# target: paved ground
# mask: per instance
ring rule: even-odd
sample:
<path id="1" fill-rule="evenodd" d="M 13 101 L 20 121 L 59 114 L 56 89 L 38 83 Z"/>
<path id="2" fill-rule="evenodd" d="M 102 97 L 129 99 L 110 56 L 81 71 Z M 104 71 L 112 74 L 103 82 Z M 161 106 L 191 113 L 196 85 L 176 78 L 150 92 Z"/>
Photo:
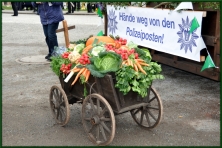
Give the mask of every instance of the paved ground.
<path id="1" fill-rule="evenodd" d="M 44 36 L 38 15 L 34 14 L 25 14 L 19 13 L 19 17 L 11 17 L 12 13 L 7 13 L 3 12 L 2 15 L 2 146 L 93 146 L 84 130 L 81 121 L 81 105 L 75 104 L 70 106 L 71 112 L 70 122 L 63 128 L 55 124 L 49 106 L 49 94 L 50 88 L 54 85 L 60 85 L 58 77 L 50 70 L 49 63 L 41 64 L 26 64 L 17 61 L 32 56 L 43 56 L 47 54 L 47 48 L 44 40 Z M 162 65 L 163 73 L 165 80 L 155 81 L 152 85 L 157 91 L 161 98 L 163 103 L 163 118 L 160 124 L 152 130 L 145 130 L 139 127 L 133 120 L 129 112 L 116 116 L 116 134 L 110 146 L 220 146 L 220 82 L 218 82 L 164 65 Z M 104 30 L 103 26 L 96 26 L 101 22 L 97 15 L 64 15 L 69 25 L 76 25 L 75 29 L 69 31 L 70 42 L 80 39 L 85 38 L 92 34 L 97 34 L 100 30 Z M 63 33 L 58 33 L 59 46 L 64 46 L 65 44 Z M 60 24 L 59 29 L 63 26 Z"/>

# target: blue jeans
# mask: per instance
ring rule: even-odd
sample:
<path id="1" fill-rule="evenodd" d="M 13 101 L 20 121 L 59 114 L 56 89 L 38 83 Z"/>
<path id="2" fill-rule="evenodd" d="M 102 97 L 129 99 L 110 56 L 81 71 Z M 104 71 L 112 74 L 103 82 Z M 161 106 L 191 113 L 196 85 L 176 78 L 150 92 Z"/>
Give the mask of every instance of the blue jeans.
<path id="1" fill-rule="evenodd" d="M 50 57 L 53 51 L 55 46 L 58 47 L 58 43 L 57 39 L 56 30 L 58 29 L 59 23 L 52 23 L 54 24 L 42 25 L 43 26 L 43 30 L 46 38 L 45 39 L 46 43 L 48 47 L 49 52 L 48 56 L 49 55 Z"/>

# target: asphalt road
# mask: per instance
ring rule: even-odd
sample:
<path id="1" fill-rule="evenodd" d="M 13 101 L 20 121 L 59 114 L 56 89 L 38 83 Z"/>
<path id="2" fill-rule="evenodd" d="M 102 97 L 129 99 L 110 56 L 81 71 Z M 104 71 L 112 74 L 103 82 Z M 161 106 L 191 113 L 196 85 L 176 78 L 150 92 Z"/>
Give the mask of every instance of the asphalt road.
<path id="1" fill-rule="evenodd" d="M 2 13 L 2 146 L 93 146 L 93 144 L 89 139 L 84 131 L 81 121 L 81 104 L 75 104 L 70 106 L 71 114 L 70 121 L 64 128 L 56 124 L 52 116 L 49 104 L 49 96 L 50 88 L 54 85 L 60 85 L 58 77 L 52 71 L 48 63 L 44 64 L 22 64 L 15 61 L 17 59 L 29 56 L 47 55 L 47 48 L 44 40 L 44 36 L 40 21 L 39 16 L 35 14 L 21 14 L 17 17 L 12 17 L 10 13 Z M 166 79 L 154 81 L 152 87 L 156 89 L 163 103 L 163 117 L 161 122 L 158 126 L 151 130 L 145 130 L 139 127 L 133 120 L 129 112 L 116 116 L 115 115 L 116 125 L 115 137 L 109 146 L 220 146 L 220 83 L 209 79 L 167 66 L 162 64 L 163 74 Z M 104 30 L 104 26 L 97 26 L 100 22 L 100 18 L 96 15 L 64 15 L 69 25 L 76 25 L 75 29 L 69 31 L 69 37 L 71 42 L 79 39 L 85 38 L 92 34 L 96 35 L 99 31 Z M 59 46 L 64 46 L 65 42 L 63 33 L 58 33 Z M 61 28 L 62 24 L 58 26 Z"/>

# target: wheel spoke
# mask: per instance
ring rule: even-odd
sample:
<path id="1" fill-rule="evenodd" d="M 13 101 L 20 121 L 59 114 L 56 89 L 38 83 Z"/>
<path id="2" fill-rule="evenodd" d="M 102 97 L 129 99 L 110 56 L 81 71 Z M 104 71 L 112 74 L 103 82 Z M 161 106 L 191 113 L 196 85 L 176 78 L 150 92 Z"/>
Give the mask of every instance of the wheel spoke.
<path id="1" fill-rule="evenodd" d="M 90 103 L 86 103 L 88 104 L 85 106 L 85 108 L 87 115 L 89 115 L 92 119 L 93 114 L 92 115 L 93 110 L 92 112 L 92 108 L 89 107 L 91 106 Z"/>
<path id="2" fill-rule="evenodd" d="M 92 108 L 94 113 L 96 113 L 96 110 L 93 102 L 91 98 L 89 99 L 91 107 Z"/>
<path id="3" fill-rule="evenodd" d="M 60 108 L 57 109 L 56 119 L 58 119 L 60 110 Z"/>
<path id="4" fill-rule="evenodd" d="M 142 124 L 144 115 L 144 111 L 142 110 L 140 122 L 141 126 Z"/>
<path id="5" fill-rule="evenodd" d="M 148 103 L 152 102 L 155 98 L 156 100 L 156 96 L 153 97 L 153 98 L 148 101 Z"/>
<path id="6" fill-rule="evenodd" d="M 106 135 L 102 125 L 99 124 L 102 135 L 105 141 L 107 141 Z"/>
<path id="7" fill-rule="evenodd" d="M 88 130 L 88 133 L 91 133 L 92 129 L 96 126 L 95 125 L 91 125 L 93 126 Z"/>
<path id="8" fill-rule="evenodd" d="M 149 109 L 147 109 L 148 112 L 155 121 L 157 121 L 157 120 L 154 115 L 153 115 Z"/>
<path id="9" fill-rule="evenodd" d="M 137 110 L 136 109 L 133 111 L 133 115 L 135 116 L 140 111 L 140 109 L 137 109 Z M 136 110 L 136 111 L 135 110 Z M 135 112 L 134 112 L 135 111 Z"/>
<path id="10" fill-rule="evenodd" d="M 61 92 L 59 94 L 59 98 L 62 98 L 63 96 Z"/>
<path id="11" fill-rule="evenodd" d="M 87 121 L 90 121 L 92 119 L 90 118 L 83 118 Z"/>
<path id="12" fill-rule="evenodd" d="M 58 91 L 59 90 L 55 89 L 54 94 L 54 96 L 57 102 L 59 100 L 58 97 Z"/>
<path id="13" fill-rule="evenodd" d="M 65 108 L 65 103 L 63 98 L 61 103 L 60 101 L 59 107 L 60 106 L 64 106 Z"/>
<path id="14" fill-rule="evenodd" d="M 106 131 L 110 133 L 111 132 L 109 128 L 108 128 L 104 122 L 101 122 L 101 124 L 104 128 Z"/>
<path id="15" fill-rule="evenodd" d="M 96 138 L 98 142 L 100 139 L 100 134 L 99 125 L 96 125 Z"/>
<path id="16" fill-rule="evenodd" d="M 94 134 L 88 133 L 89 134 L 89 138 L 90 137 L 94 140 L 92 141 L 96 141 L 95 137 L 92 135 Z"/>
<path id="17" fill-rule="evenodd" d="M 97 99 L 97 110 L 98 116 L 100 113 L 100 102 L 98 98 Z"/>
<path id="18" fill-rule="evenodd" d="M 59 119 L 61 120 L 58 120 L 62 122 L 63 120 L 63 112 L 60 108 L 60 112 L 59 116 L 60 114 Z"/>
<path id="19" fill-rule="evenodd" d="M 60 106 L 61 102 L 65 101 L 64 100 L 64 96 L 61 96 L 61 98 L 59 93 L 58 99 L 58 103 Z"/>
<path id="20" fill-rule="evenodd" d="M 100 117 L 104 116 L 103 115 L 107 110 L 106 105 L 100 114 Z"/>
<path id="21" fill-rule="evenodd" d="M 55 103 L 52 99 L 50 103 L 51 104 L 53 111 L 55 108 Z"/>
<path id="22" fill-rule="evenodd" d="M 151 126 L 150 120 L 147 112 L 145 112 L 146 119 L 149 126 Z"/>
<path id="23" fill-rule="evenodd" d="M 111 119 L 109 118 L 101 117 L 100 120 L 103 121 L 111 121 Z"/>
<path id="24" fill-rule="evenodd" d="M 153 107 L 147 107 L 150 109 L 159 110 L 159 108 Z"/>
<path id="25" fill-rule="evenodd" d="M 66 115 L 66 111 L 65 107 L 61 107 L 61 113 L 65 116 Z"/>

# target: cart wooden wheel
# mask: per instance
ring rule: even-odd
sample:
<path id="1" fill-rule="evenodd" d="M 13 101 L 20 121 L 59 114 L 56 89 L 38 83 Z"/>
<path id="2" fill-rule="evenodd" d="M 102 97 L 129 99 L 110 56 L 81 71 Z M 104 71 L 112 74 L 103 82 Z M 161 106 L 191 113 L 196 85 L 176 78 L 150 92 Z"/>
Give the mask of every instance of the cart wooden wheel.
<path id="1" fill-rule="evenodd" d="M 113 111 L 111 107 L 104 97 L 98 94 L 94 93 L 89 95 L 84 99 L 82 107 L 82 121 L 84 129 L 88 135 L 90 140 L 96 145 L 104 146 L 107 145 L 112 142 L 113 138 L 114 138 L 116 126 L 115 123 L 115 119 Z"/>
<path id="2" fill-rule="evenodd" d="M 62 126 L 66 125 L 68 122 L 70 118 L 70 110 L 68 100 L 66 95 L 63 89 L 60 87 L 54 85 L 54 86 L 51 87 L 49 100 L 52 113 L 57 123 L 58 124 Z"/>
<path id="3" fill-rule="evenodd" d="M 133 118 L 136 123 L 140 126 L 147 129 L 151 129 L 157 126 L 160 122 L 162 118 L 163 109 L 162 104 L 161 98 L 159 96 L 156 91 L 152 88 L 151 87 L 149 97 L 147 101 L 148 101 L 149 105 L 141 107 L 141 108 L 134 109 L 130 111 Z"/>

